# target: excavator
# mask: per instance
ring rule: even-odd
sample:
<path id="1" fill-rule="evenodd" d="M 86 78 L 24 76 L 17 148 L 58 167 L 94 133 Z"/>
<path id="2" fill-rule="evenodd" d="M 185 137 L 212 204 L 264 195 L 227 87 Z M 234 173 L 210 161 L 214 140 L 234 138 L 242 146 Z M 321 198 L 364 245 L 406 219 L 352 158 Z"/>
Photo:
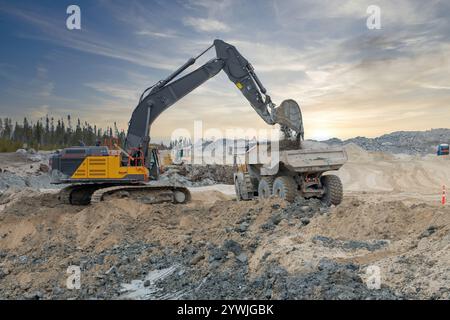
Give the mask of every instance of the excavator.
<path id="1" fill-rule="evenodd" d="M 303 127 L 300 110 L 297 104 L 283 103 L 277 107 L 272 101 L 266 90 L 255 73 L 253 66 L 243 57 L 235 47 L 217 38 L 211 45 L 197 56 L 190 59 L 166 78 L 144 90 L 131 117 L 124 145 L 112 148 L 103 145 L 74 147 L 66 148 L 52 155 L 50 163 L 52 182 L 56 184 L 68 184 L 59 193 L 60 202 L 75 205 L 85 205 L 102 201 L 111 196 L 129 197 L 149 203 L 158 203 L 162 202 L 183 203 L 188 202 L 190 198 L 189 190 L 182 186 L 158 183 L 160 165 L 157 150 L 149 147 L 151 126 L 160 114 L 188 94 L 223 70 L 248 101 L 259 116 L 269 125 L 279 124 L 285 135 L 301 139 L 303 135 Z M 217 56 L 195 70 L 185 75 L 179 76 L 214 46 Z"/>

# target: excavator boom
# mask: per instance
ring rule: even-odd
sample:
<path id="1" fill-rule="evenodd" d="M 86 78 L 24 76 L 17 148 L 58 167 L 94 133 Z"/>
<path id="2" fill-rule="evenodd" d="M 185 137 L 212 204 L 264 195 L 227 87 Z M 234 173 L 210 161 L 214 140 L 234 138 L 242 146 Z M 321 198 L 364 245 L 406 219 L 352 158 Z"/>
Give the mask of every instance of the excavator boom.
<path id="1" fill-rule="evenodd" d="M 255 73 L 252 66 L 238 51 L 235 47 L 221 40 L 215 40 L 213 44 L 198 56 L 190 59 L 183 65 L 165 79 L 160 81 L 145 91 L 141 97 L 137 106 L 132 114 L 125 143 L 125 150 L 141 148 L 147 159 L 148 153 L 148 147 L 151 125 L 160 114 L 183 97 L 223 70 L 245 97 L 257 113 L 267 124 L 272 125 L 276 123 L 302 134 L 303 129 L 299 107 L 292 104 L 286 104 L 276 108 L 266 90 Z M 197 69 L 178 79 L 174 80 L 180 74 L 195 63 L 198 58 L 208 51 L 214 46 L 216 53 L 216 57 Z M 148 91 L 148 96 L 144 94 Z"/>

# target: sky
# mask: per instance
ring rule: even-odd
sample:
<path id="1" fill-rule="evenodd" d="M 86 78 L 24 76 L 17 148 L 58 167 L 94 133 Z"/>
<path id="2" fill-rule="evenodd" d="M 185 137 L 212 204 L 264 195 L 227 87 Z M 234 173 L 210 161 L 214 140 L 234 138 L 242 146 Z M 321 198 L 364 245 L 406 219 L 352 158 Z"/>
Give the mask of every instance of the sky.
<path id="1" fill-rule="evenodd" d="M 434 0 L 359 1 L 275 0 L 242 1 L 238 0 L 120 1 L 70 1 L 60 0 L 0 1 L 0 117 L 27 118 L 37 119 L 48 114 L 55 117 L 64 117 L 68 114 L 104 127 L 115 122 L 124 130 L 143 90 L 169 74 L 191 57 L 195 56 L 210 45 L 216 37 L 234 45 L 253 65 L 257 74 L 275 103 L 279 105 L 285 99 L 295 99 L 302 109 L 306 137 L 321 140 L 333 137 L 346 138 L 361 136 L 372 137 L 399 130 L 424 130 L 449 126 L 450 112 L 450 2 Z M 151 134 L 154 139 L 168 138 L 177 127 L 193 131 L 195 119 L 203 121 L 203 129 L 216 128 L 223 131 L 232 128 L 270 128 L 259 117 L 239 91 L 222 72 L 182 99 L 160 116 L 153 125 Z M 66 28 L 67 6 L 77 4 L 81 11 L 81 30 L 70 30 Z M 381 29 L 368 29 L 367 24 L 369 5 L 380 7 Z M 212 49 L 197 62 L 196 68 L 214 57 L 215 53 Z"/>

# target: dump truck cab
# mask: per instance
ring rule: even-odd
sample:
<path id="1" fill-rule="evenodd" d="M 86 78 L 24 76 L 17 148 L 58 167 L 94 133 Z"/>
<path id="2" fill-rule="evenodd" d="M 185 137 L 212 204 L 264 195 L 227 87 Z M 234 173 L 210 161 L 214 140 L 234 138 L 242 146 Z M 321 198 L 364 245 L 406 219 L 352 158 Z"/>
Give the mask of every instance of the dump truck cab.
<path id="1" fill-rule="evenodd" d="M 440 144 L 437 149 L 437 154 L 438 156 L 449 155 L 449 144 Z"/>

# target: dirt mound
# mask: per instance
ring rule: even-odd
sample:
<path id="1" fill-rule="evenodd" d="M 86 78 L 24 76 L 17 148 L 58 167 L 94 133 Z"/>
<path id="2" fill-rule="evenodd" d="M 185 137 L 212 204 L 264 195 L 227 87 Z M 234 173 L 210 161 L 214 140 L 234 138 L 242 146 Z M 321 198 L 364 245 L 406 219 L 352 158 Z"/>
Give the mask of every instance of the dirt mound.
<path id="1" fill-rule="evenodd" d="M 346 198 L 341 206 L 331 209 L 323 207 L 320 201 L 300 199 L 290 205 L 278 199 L 244 202 L 220 200 L 213 202 L 194 201 L 186 205 L 161 204 L 151 205 L 136 203 L 126 199 L 113 199 L 106 202 L 86 207 L 67 206 L 58 203 L 55 194 L 39 194 L 9 204 L 0 214 L 0 277 L 2 282 L 0 298 L 117 298 L 160 299 L 169 298 L 245 298 L 276 299 L 291 298 L 372 299 L 449 297 L 448 292 L 440 288 L 450 284 L 444 271 L 448 261 L 449 209 L 422 203 L 409 206 L 399 201 L 369 202 L 357 197 Z M 383 271 L 382 290 L 369 290 L 364 282 L 365 270 L 369 264 L 379 265 Z M 71 265 L 81 266 L 82 274 L 82 289 L 73 291 L 66 288 L 67 269 Z M 420 269 L 436 278 L 428 285 L 425 278 L 419 274 Z M 412 292 L 418 285 L 423 289 L 419 292 Z M 416 278 L 412 286 L 410 278 L 413 274 Z"/>
<path id="2" fill-rule="evenodd" d="M 356 148 L 350 147 L 349 160 L 336 174 L 340 176 L 344 186 L 344 191 L 375 191 L 398 192 L 412 192 L 424 195 L 428 194 L 438 196 L 442 189 L 442 185 L 450 185 L 450 166 L 449 158 L 433 156 L 431 157 L 395 157 L 391 159 L 390 155 L 378 156 L 372 153 L 369 154 L 365 151 L 359 152 Z"/>
<path id="3" fill-rule="evenodd" d="M 193 165 L 185 164 L 178 167 L 179 173 L 180 174 L 187 177 L 190 181 L 197 182 L 208 180 L 214 181 L 216 183 L 230 184 L 234 184 L 233 178 L 234 168 L 228 165 Z"/>
<path id="4" fill-rule="evenodd" d="M 234 184 L 233 177 L 234 170 L 232 166 L 222 165 L 198 165 L 183 164 L 179 165 L 175 165 L 167 166 L 159 179 L 162 181 L 179 184 L 189 187 L 193 187 L 208 186 L 216 184 Z"/>
<path id="5" fill-rule="evenodd" d="M 396 159 L 396 156 L 386 153 L 371 151 L 370 152 L 365 150 L 356 144 L 354 143 L 349 143 L 344 145 L 344 149 L 346 150 L 348 157 L 348 162 L 354 162 L 365 163 L 370 162 L 387 161 Z"/>

